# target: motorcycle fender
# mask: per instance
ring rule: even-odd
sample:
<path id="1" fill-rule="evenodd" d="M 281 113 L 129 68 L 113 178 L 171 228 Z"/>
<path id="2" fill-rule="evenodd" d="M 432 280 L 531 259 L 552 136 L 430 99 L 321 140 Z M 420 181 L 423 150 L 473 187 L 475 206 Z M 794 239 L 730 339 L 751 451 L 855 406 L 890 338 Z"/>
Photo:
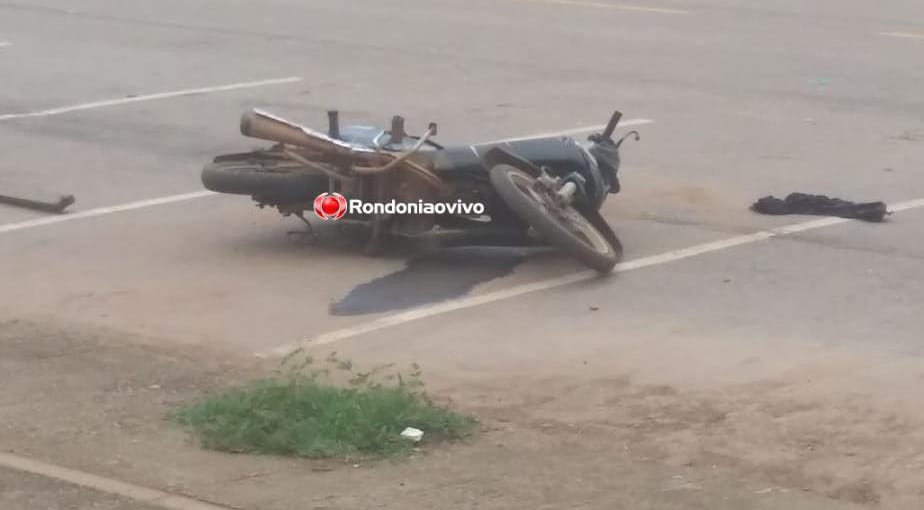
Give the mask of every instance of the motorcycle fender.
<path id="1" fill-rule="evenodd" d="M 533 177 L 538 178 L 542 173 L 541 169 L 529 161 L 521 157 L 502 147 L 493 147 L 483 155 L 481 155 L 481 159 L 486 168 L 490 169 L 499 164 L 506 164 L 512 166 L 525 172 Z"/>

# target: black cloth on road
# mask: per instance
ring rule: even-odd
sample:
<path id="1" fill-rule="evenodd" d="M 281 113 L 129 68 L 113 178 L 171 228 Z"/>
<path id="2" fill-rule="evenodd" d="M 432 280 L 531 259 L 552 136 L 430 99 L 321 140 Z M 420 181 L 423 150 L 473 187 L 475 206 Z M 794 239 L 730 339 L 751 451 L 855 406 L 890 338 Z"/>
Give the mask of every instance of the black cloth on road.
<path id="1" fill-rule="evenodd" d="M 791 193 L 784 200 L 771 196 L 761 198 L 751 206 L 752 210 L 761 214 L 776 215 L 796 214 L 832 216 L 875 222 L 881 222 L 889 212 L 886 204 L 880 201 L 874 202 L 858 203 L 825 196 L 801 193 Z"/>

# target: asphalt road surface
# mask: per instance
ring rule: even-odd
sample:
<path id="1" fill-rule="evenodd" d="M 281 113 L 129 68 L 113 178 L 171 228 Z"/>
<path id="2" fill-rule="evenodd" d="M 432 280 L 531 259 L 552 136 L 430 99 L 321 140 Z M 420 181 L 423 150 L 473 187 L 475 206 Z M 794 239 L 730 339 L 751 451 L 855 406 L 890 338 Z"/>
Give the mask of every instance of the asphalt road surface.
<path id="1" fill-rule="evenodd" d="M 459 453 L 469 468 L 461 479 L 432 481 L 455 497 L 388 492 L 373 474 L 349 475 L 365 485 L 332 507 L 406 506 L 487 507 L 686 508 L 914 508 L 924 502 L 924 409 L 914 389 L 924 375 L 924 95 L 924 6 L 915 1 L 595 0 L 185 1 L 134 2 L 0 1 L 0 194 L 75 194 L 70 214 L 55 217 L 0 205 L 0 324 L 9 329 L 27 322 L 33 332 L 64 331 L 175 350 L 272 359 L 296 346 L 342 353 L 360 362 L 420 362 L 435 389 L 492 418 L 511 437 L 509 462 L 491 457 L 515 486 L 480 479 L 489 457 Z M 343 122 L 386 124 L 395 113 L 405 116 L 412 132 L 438 121 L 442 143 L 470 143 L 542 133 L 589 133 L 618 108 L 643 138 L 623 146 L 622 193 L 610 197 L 603 212 L 626 246 L 626 262 L 609 278 L 588 278 L 569 257 L 543 250 L 465 251 L 399 277 L 413 252 L 368 258 L 345 236 L 328 227 L 315 244 L 286 234 L 301 225 L 240 197 L 203 193 L 198 171 L 213 155 L 265 145 L 239 136 L 238 116 L 253 106 L 322 128 L 326 109 L 338 108 Z M 883 224 L 756 215 L 747 208 L 757 198 L 797 191 L 892 204 L 896 212 Z M 36 442 L 31 451 L 46 461 L 168 490 L 141 460 L 126 472 Z M 203 498 L 232 507 L 290 508 L 252 492 L 220 493 L 197 478 L 186 487 Z M 10 495 L 12 508 L 117 505 L 122 492 L 47 500 Z M 637 441 L 655 454 L 620 459 L 623 445 L 595 458 L 625 432 L 618 417 L 644 424 Z M 559 423 L 578 446 L 544 448 L 539 423 Z M 25 391 L 44 370 L 0 370 L 0 381 Z M 0 478 L 32 495 L 38 480 L 7 465 Z M 363 301 L 356 313 L 331 313 L 347 297 Z M 598 474 L 609 469 L 635 485 L 608 485 Z M 0 447 L 12 448 L 20 439 L 0 427 Z M 27 421 L 21 400 L 0 401 Z M 516 429 L 533 439 L 516 447 Z M 584 425 L 587 437 L 566 428 Z"/>

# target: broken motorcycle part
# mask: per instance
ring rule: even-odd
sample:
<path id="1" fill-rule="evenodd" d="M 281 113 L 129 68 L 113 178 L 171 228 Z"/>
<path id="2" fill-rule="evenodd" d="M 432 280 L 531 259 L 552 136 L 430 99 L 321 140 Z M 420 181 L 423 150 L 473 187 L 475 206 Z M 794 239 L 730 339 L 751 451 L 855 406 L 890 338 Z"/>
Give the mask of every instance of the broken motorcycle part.
<path id="1" fill-rule="evenodd" d="M 0 203 L 47 212 L 62 214 L 66 208 L 75 203 L 75 199 L 73 195 L 65 195 L 59 196 L 57 200 L 42 200 L 32 199 L 0 194 Z"/>

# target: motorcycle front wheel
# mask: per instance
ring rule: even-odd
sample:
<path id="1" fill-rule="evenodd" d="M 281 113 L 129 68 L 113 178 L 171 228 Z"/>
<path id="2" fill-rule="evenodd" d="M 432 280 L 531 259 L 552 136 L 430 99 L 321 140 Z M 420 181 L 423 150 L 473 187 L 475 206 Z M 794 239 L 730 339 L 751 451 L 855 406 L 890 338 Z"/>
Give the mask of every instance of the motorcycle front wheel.
<path id="1" fill-rule="evenodd" d="M 547 241 L 571 254 L 587 266 L 601 273 L 606 273 L 612 270 L 619 258 L 619 251 L 608 241 L 606 236 L 579 212 L 572 207 L 561 207 L 538 188 L 536 179 L 527 173 L 510 165 L 500 164 L 490 168 L 490 178 L 493 186 L 498 194 L 512 211 Z"/>

